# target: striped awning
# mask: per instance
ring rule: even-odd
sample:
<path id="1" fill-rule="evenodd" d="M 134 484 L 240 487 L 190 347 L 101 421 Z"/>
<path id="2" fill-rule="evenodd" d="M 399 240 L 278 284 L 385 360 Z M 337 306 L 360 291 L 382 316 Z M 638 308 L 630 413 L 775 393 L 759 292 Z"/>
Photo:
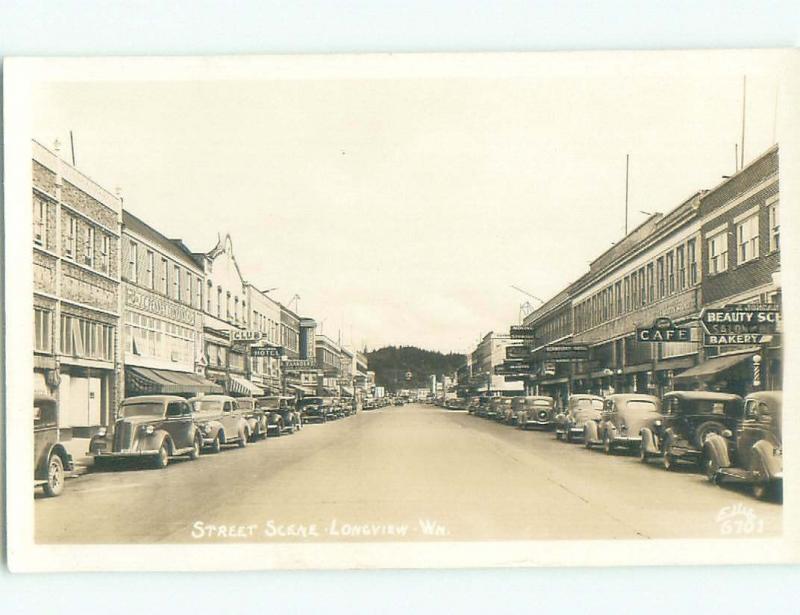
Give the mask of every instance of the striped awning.
<path id="1" fill-rule="evenodd" d="M 343 386 L 341 387 L 342 391 L 342 395 L 346 397 L 353 397 L 353 389 L 349 387 Z"/>
<path id="2" fill-rule="evenodd" d="M 230 393 L 243 396 L 262 396 L 265 394 L 263 389 L 246 379 L 242 377 L 230 375 L 229 386 Z"/>
<path id="3" fill-rule="evenodd" d="M 316 389 L 313 387 L 304 386 L 296 384 L 290 383 L 286 386 L 294 391 L 301 393 L 305 395 L 312 396 L 316 395 Z"/>
<path id="4" fill-rule="evenodd" d="M 193 373 L 149 368 L 134 366 L 125 366 L 125 373 L 126 395 L 167 394 L 224 393 L 222 387 Z"/>

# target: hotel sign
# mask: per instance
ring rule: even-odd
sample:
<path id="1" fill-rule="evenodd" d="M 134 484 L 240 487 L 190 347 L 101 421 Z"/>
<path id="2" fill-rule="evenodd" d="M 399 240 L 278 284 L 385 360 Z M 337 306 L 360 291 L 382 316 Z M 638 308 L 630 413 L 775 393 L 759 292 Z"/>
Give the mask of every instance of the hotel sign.
<path id="1" fill-rule="evenodd" d="M 774 305 L 732 305 L 722 308 L 715 309 L 705 308 L 700 315 L 700 319 L 704 332 L 704 346 L 741 345 L 756 345 L 770 342 L 779 325 L 780 317 L 780 312 L 778 307 Z"/>
<path id="2" fill-rule="evenodd" d="M 253 357 L 264 357 L 279 358 L 283 353 L 283 348 L 279 346 L 263 346 L 259 347 L 255 346 L 250 348 L 250 355 Z"/>

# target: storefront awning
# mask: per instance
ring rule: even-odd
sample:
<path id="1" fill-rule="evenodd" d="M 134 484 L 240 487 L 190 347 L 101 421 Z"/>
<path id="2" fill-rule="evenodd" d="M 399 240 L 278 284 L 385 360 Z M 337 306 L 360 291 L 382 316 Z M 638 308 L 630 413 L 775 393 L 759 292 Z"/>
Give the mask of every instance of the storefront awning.
<path id="1" fill-rule="evenodd" d="M 334 397 L 338 396 L 338 391 L 325 387 L 323 390 L 325 396 L 334 396 Z"/>
<path id="2" fill-rule="evenodd" d="M 341 387 L 342 393 L 342 395 L 346 397 L 353 397 L 353 389 L 349 387 L 343 386 Z"/>
<path id="3" fill-rule="evenodd" d="M 149 368 L 134 366 L 126 366 L 125 370 L 126 390 L 126 395 L 161 394 L 185 394 L 208 393 L 223 393 L 222 387 L 193 373 Z"/>
<path id="4" fill-rule="evenodd" d="M 305 395 L 314 396 L 316 393 L 316 389 L 312 387 L 298 385 L 296 384 L 287 384 L 288 388 L 296 392 L 301 393 Z"/>
<path id="5" fill-rule="evenodd" d="M 713 377 L 751 358 L 756 352 L 745 353 L 711 358 L 702 363 L 679 374 L 674 377 L 674 381 L 701 380 L 705 380 Z"/>
<path id="6" fill-rule="evenodd" d="M 250 381 L 242 377 L 232 375 L 230 376 L 229 385 L 230 393 L 232 394 L 244 396 L 264 396 L 264 390 Z"/>

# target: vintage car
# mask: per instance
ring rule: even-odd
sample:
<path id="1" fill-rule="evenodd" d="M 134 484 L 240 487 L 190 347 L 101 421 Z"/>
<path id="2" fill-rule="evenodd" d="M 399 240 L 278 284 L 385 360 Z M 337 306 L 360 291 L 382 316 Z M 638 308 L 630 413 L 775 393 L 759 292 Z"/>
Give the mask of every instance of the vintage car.
<path id="1" fill-rule="evenodd" d="M 712 434 L 721 434 L 726 431 L 734 432 L 743 417 L 743 400 L 738 395 L 705 391 L 674 391 L 664 395 L 661 401 L 661 418 L 651 426 L 643 427 L 641 431 L 640 458 L 645 463 L 650 457 L 661 456 L 663 467 L 667 470 L 674 470 L 677 462 L 684 461 L 696 464 L 702 470 L 702 460 L 705 441 Z"/>
<path id="2" fill-rule="evenodd" d="M 660 399 L 651 395 L 630 393 L 632 394 L 614 394 L 605 398 L 602 414 L 599 424 L 591 419 L 584 422 L 584 443 L 587 449 L 601 443 L 606 454 L 612 454 L 619 446 L 631 449 L 640 447 L 642 429 L 648 427 L 652 429 L 656 421 L 661 421 L 660 406 Z"/>
<path id="3" fill-rule="evenodd" d="M 535 427 L 547 429 L 552 427 L 554 420 L 554 401 L 552 397 L 546 396 L 526 396 L 520 405 L 516 417 L 518 428 L 527 430 L 531 427 Z"/>
<path id="4" fill-rule="evenodd" d="M 112 432 L 102 428 L 90 439 L 89 454 L 93 456 L 96 467 L 101 467 L 113 459 L 132 458 L 149 458 L 157 469 L 166 467 L 171 456 L 187 455 L 193 460 L 199 457 L 203 440 L 203 436 L 195 420 L 192 406 L 183 398 L 170 395 L 153 395 L 126 398 L 120 404 Z"/>
<path id="5" fill-rule="evenodd" d="M 393 404 L 396 406 L 402 406 L 406 403 L 404 399 L 401 397 L 396 397 L 394 400 Z"/>
<path id="6" fill-rule="evenodd" d="M 380 406 L 379 405 L 378 401 L 373 399 L 368 399 L 363 402 L 362 410 L 367 411 L 376 409 Z"/>
<path id="7" fill-rule="evenodd" d="M 318 422 L 325 423 L 328 419 L 328 412 L 329 408 L 326 406 L 324 398 L 316 396 L 304 397 L 297 402 L 297 408 L 301 413 L 305 422 Z"/>
<path id="8" fill-rule="evenodd" d="M 499 396 L 495 396 L 490 398 L 486 412 L 485 417 L 493 420 L 497 420 L 503 417 L 503 408 L 504 404 L 503 402 L 503 398 Z M 510 404 L 510 397 L 508 400 Z"/>
<path id="9" fill-rule="evenodd" d="M 236 400 L 237 404 L 249 426 L 250 434 L 250 441 L 253 442 L 260 439 L 265 439 L 268 434 L 268 418 L 267 414 L 257 403 L 256 398 L 246 397 L 238 397 Z"/>
<path id="10" fill-rule="evenodd" d="M 73 471 L 73 461 L 71 456 L 60 441 L 60 433 L 58 425 L 58 408 L 57 401 L 48 395 L 40 394 L 35 394 L 33 404 L 34 464 L 34 485 L 41 485 L 46 495 L 52 497 L 60 495 L 64 487 L 66 474 Z"/>
<path id="11" fill-rule="evenodd" d="M 294 397 L 288 396 L 268 396 L 256 398 L 256 404 L 265 414 L 267 418 L 267 434 L 271 436 L 280 436 L 286 433 L 293 434 L 297 431 L 302 428 L 302 421 L 301 412 L 297 409 Z"/>
<path id="12" fill-rule="evenodd" d="M 467 405 L 467 410 L 469 414 L 474 414 L 477 410 L 480 405 L 480 397 L 474 396 L 469 398 Z"/>
<path id="13" fill-rule="evenodd" d="M 596 423 L 600 422 L 603 405 L 603 398 L 597 395 L 585 394 L 573 394 L 568 399 L 567 406 L 562 413 L 558 414 L 555 419 L 555 430 L 556 438 L 570 442 L 583 437 L 585 423 L 590 420 Z"/>
<path id="14" fill-rule="evenodd" d="M 779 492 L 782 486 L 783 472 L 782 441 L 782 391 L 764 391 L 751 393 L 744 399 L 744 417 L 737 430 L 727 430 L 719 434 L 711 434 L 706 440 L 704 447 L 705 468 L 707 477 L 715 483 L 734 482 L 750 484 L 753 495 L 761 500 Z"/>
<path id="15" fill-rule="evenodd" d="M 453 410 L 465 409 L 465 404 L 463 399 L 455 397 L 450 399 L 446 400 L 445 404 L 445 408 Z"/>
<path id="16" fill-rule="evenodd" d="M 236 444 L 240 447 L 245 447 L 250 437 L 250 428 L 235 398 L 218 394 L 195 397 L 189 400 L 195 412 L 195 419 L 202 434 L 202 442 L 204 447 L 208 447 L 211 452 L 218 453 L 222 445 L 231 444 Z"/>

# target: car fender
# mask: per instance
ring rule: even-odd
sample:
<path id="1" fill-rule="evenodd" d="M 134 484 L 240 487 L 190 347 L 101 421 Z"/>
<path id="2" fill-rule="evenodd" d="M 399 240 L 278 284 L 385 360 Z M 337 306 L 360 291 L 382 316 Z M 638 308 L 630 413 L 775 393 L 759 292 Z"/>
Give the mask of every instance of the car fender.
<path id="1" fill-rule="evenodd" d="M 137 448 L 140 450 L 145 450 L 158 451 L 165 442 L 167 443 L 169 454 L 173 454 L 174 449 L 174 445 L 168 433 L 163 430 L 155 430 L 152 434 L 146 435 L 138 439 Z"/>
<path id="2" fill-rule="evenodd" d="M 731 464 L 727 441 L 721 436 L 717 434 L 711 434 L 706 440 L 703 447 L 704 453 L 708 458 L 712 459 L 719 468 L 729 467 Z"/>
<path id="3" fill-rule="evenodd" d="M 599 440 L 598 426 L 596 422 L 591 420 L 589 420 L 584 423 L 584 432 L 588 440 L 595 441 Z"/>
<path id="4" fill-rule="evenodd" d="M 751 469 L 758 469 L 761 479 L 769 480 L 781 473 L 783 469 L 782 456 L 775 456 L 773 453 L 775 447 L 773 443 L 766 440 L 760 440 L 753 445 L 752 450 L 751 459 L 758 462 L 758 465 L 753 465 Z"/>
<path id="5" fill-rule="evenodd" d="M 206 423 L 209 427 L 208 431 L 200 430 L 204 438 L 213 439 L 217 437 L 223 431 L 221 422 L 216 421 L 207 421 Z"/>
<path id="6" fill-rule="evenodd" d="M 92 436 L 89 443 L 88 452 L 91 456 L 98 452 L 98 449 L 103 450 L 109 450 L 113 443 L 113 439 L 110 434 L 107 434 L 103 436 L 96 435 Z M 101 442 L 105 444 L 102 448 L 97 446 Z"/>
<path id="7" fill-rule="evenodd" d="M 72 462 L 72 458 L 61 443 L 55 443 L 49 448 L 47 455 L 42 457 L 42 462 L 36 467 L 34 476 L 35 480 L 47 480 L 48 476 L 48 468 L 49 462 L 53 455 L 57 455 L 61 460 L 65 471 L 69 472 L 73 470 Z"/>
<path id="8" fill-rule="evenodd" d="M 615 425 L 609 421 L 605 421 L 601 426 L 600 432 L 603 439 L 607 433 L 609 438 L 612 442 L 616 439 L 617 431 Z"/>
<path id="9" fill-rule="evenodd" d="M 642 439 L 641 445 L 644 451 L 650 454 L 657 454 L 660 452 L 658 447 L 656 444 L 656 439 L 652 429 L 645 427 L 640 430 L 640 435 Z"/>

